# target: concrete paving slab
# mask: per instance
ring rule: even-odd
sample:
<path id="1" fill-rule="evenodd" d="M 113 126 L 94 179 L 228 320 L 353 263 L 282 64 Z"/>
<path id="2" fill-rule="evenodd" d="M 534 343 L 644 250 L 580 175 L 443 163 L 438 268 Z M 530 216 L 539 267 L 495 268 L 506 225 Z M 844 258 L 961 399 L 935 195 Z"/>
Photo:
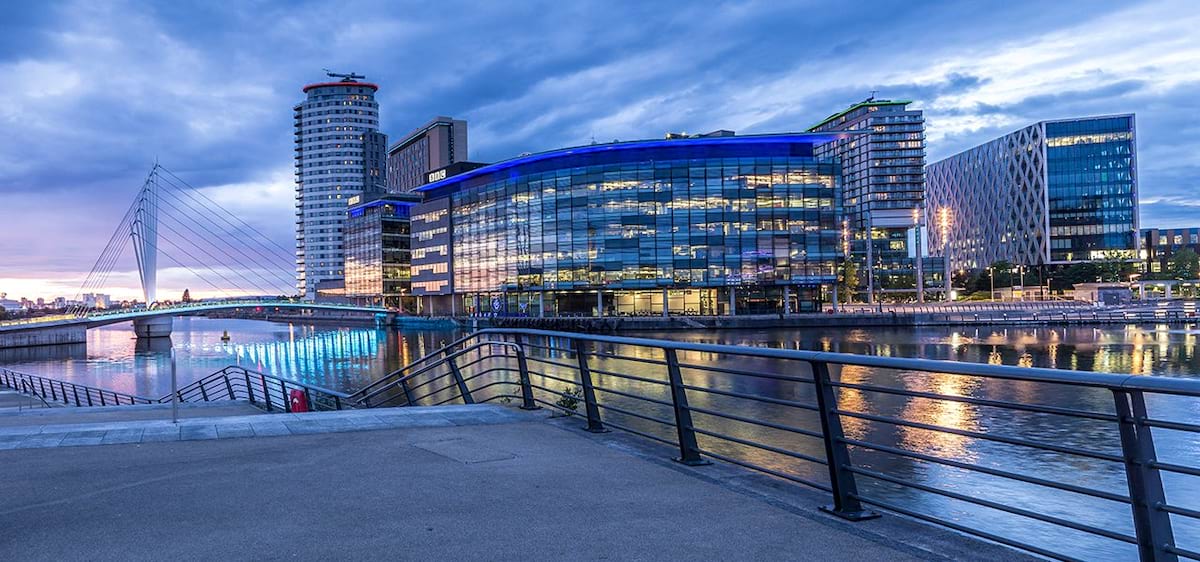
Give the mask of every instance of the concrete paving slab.
<path id="1" fill-rule="evenodd" d="M 207 425 L 194 424 L 190 425 L 180 425 L 180 440 L 196 440 L 215 439 L 218 437 L 216 427 L 212 425 Z"/>
<path id="2" fill-rule="evenodd" d="M 287 560 L 374 559 L 601 560 L 750 559 L 914 561 L 927 558 L 899 547 L 815 522 L 721 487 L 648 462 L 539 421 L 522 423 L 419 428 L 250 439 L 232 439 L 0 452 L 0 464 L 16 469 L 0 483 L 5 557 L 29 561 L 97 559 L 161 560 L 167 547 L 174 559 Z M 411 444 L 456 441 L 483 443 L 516 454 L 502 462 L 462 463 Z M 404 478 L 371 478 L 383 472 L 402 474 Z"/>
<path id="3" fill-rule="evenodd" d="M 101 443 L 106 445 L 111 444 L 140 443 L 142 439 L 143 430 L 139 428 L 133 429 L 118 429 L 106 431 Z"/>
<path id="4" fill-rule="evenodd" d="M 215 425 L 218 437 L 222 439 L 231 438 L 253 437 L 255 434 L 249 423 L 221 423 Z"/>

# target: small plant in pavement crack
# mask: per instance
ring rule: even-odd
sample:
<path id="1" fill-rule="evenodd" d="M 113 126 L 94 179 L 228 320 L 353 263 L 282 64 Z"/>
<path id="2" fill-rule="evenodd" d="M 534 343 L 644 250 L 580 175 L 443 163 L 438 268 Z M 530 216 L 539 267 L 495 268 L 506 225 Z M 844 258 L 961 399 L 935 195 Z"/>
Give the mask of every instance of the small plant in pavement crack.
<path id="1" fill-rule="evenodd" d="M 564 415 L 569 416 L 574 414 L 582 397 L 582 389 L 574 386 L 567 386 L 555 404 L 563 411 Z"/>

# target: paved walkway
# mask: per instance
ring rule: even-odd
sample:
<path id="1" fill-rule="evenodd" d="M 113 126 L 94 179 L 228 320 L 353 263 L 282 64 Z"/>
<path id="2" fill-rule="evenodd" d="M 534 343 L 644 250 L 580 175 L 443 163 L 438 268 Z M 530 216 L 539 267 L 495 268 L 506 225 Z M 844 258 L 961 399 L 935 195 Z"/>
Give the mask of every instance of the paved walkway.
<path id="1" fill-rule="evenodd" d="M 1013 557 L 1012 552 L 954 536 L 932 545 L 922 536 L 917 547 L 879 534 L 893 517 L 853 525 L 819 514 L 816 500 L 788 485 L 767 501 L 721 481 L 751 482 L 757 477 L 723 464 L 693 469 L 671 463 L 662 450 L 645 457 L 633 447 L 614 443 L 615 434 L 598 437 L 577 430 L 578 418 L 551 424 L 544 414 L 483 405 L 187 419 L 168 432 L 161 421 L 125 421 L 72 429 L 73 437 L 45 426 L 23 436 L 18 449 L 0 450 L 0 551 L 11 560 L 212 560 L 440 559 L 508 560 L 914 560 Z M 100 446 L 89 446 L 123 434 L 131 443 Z M 902 534 L 925 533 L 929 528 L 909 522 Z M 10 437 L 31 427 L 4 428 Z M 949 539 L 959 550 L 943 549 Z"/>

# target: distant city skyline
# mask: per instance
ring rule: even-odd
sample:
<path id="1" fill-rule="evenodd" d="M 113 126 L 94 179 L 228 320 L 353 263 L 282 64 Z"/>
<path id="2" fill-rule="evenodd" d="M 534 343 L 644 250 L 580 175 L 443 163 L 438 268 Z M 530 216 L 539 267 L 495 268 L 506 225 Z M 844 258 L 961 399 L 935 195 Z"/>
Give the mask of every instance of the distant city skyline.
<path id="1" fill-rule="evenodd" d="M 494 162 L 524 153 L 617 139 L 657 138 L 667 131 L 735 130 L 741 133 L 798 131 L 876 92 L 881 98 L 910 99 L 926 114 L 929 163 L 1041 120 L 1136 112 L 1142 227 L 1197 227 L 1195 190 L 1200 181 L 1200 46 L 1191 38 L 1200 18 L 1189 2 L 996 2 L 985 8 L 949 3 L 855 5 L 853 10 L 818 4 L 733 3 L 643 4 L 617 9 L 606 3 L 394 7 L 386 4 L 354 3 L 349 7 L 268 2 L 248 7 L 233 5 L 57 2 L 9 7 L 0 29 L 0 70 L 11 85 L 0 96 L 0 210 L 5 216 L 0 245 L 0 290 L 20 298 L 71 298 L 156 159 L 286 247 L 294 244 L 291 105 L 302 98 L 301 86 L 325 78 L 321 68 L 360 72 L 379 85 L 380 131 L 400 136 L 439 114 L 471 122 L 471 161 Z M 141 294 L 131 253 L 104 289 L 117 300 Z M 166 266 L 159 274 L 162 295 L 198 287 L 184 268 Z"/>

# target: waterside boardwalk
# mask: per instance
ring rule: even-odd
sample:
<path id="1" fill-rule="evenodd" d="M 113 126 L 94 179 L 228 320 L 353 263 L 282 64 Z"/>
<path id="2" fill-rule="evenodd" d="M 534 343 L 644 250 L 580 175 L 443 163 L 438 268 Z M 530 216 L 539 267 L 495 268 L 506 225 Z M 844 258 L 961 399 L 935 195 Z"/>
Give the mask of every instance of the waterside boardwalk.
<path id="1" fill-rule="evenodd" d="M 0 428 L 0 461 L 6 469 L 0 484 L 5 555 L 22 560 L 65 560 L 91 558 L 161 559 L 165 551 L 180 559 L 626 559 L 731 559 L 854 560 L 1022 559 L 1018 553 L 894 517 L 852 525 L 815 510 L 820 498 L 733 466 L 685 467 L 665 460 L 653 445 L 619 434 L 593 435 L 580 430 L 579 417 L 547 419 L 548 413 L 485 405 L 186 418 L 172 431 L 166 419 L 70 424 L 70 414 L 44 417 L 60 422 Z M 153 410 L 169 415 L 160 405 L 120 407 Z M 123 444 L 101 445 L 111 436 L 124 436 Z"/>

